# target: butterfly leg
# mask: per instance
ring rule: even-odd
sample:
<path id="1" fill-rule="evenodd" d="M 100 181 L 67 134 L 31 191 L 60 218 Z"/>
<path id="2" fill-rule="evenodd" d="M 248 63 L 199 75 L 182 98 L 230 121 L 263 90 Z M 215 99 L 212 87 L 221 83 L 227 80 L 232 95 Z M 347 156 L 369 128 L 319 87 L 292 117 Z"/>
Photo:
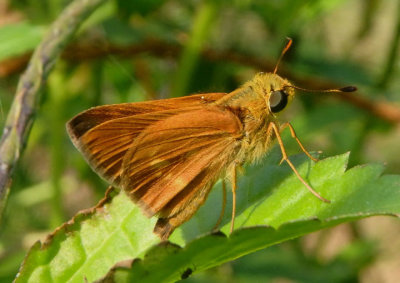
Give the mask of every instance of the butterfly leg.
<path id="1" fill-rule="evenodd" d="M 236 165 L 232 167 L 231 179 L 232 193 L 232 215 L 231 222 L 230 233 L 232 233 L 234 228 L 234 223 L 236 211 L 236 190 L 237 186 L 236 181 Z"/>
<path id="2" fill-rule="evenodd" d="M 295 167 L 289 159 L 288 157 L 282 140 L 280 134 L 278 127 L 274 122 L 271 122 L 267 129 L 267 133 L 271 130 L 273 130 L 275 134 L 283 156 L 282 160 L 286 161 L 300 181 L 302 182 L 311 193 L 321 200 L 325 202 L 330 203 L 330 201 L 324 198 L 315 191 L 300 175 Z"/>
<path id="3" fill-rule="evenodd" d="M 313 157 L 305 148 L 302 144 L 297 136 L 295 131 L 291 124 L 288 122 L 287 122 L 283 124 L 282 125 L 279 130 L 281 132 L 286 128 L 288 127 L 290 130 L 292 138 L 294 138 L 303 152 L 312 160 L 317 163 L 318 159 Z M 283 157 L 280 163 L 280 164 L 284 161 Z"/>
<path id="4" fill-rule="evenodd" d="M 223 218 L 226 206 L 226 185 L 225 180 L 222 180 L 222 202 L 222 209 L 219 218 L 216 223 L 212 230 L 217 230 Z"/>

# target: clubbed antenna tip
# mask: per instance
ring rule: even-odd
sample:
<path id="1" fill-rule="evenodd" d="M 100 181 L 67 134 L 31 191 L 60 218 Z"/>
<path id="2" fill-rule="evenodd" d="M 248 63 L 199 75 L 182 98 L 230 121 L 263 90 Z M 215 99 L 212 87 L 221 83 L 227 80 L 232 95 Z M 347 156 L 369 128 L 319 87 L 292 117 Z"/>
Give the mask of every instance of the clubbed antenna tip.
<path id="1" fill-rule="evenodd" d="M 338 89 L 342 92 L 352 92 L 357 91 L 357 87 L 353 86 L 349 86 L 345 87 Z"/>

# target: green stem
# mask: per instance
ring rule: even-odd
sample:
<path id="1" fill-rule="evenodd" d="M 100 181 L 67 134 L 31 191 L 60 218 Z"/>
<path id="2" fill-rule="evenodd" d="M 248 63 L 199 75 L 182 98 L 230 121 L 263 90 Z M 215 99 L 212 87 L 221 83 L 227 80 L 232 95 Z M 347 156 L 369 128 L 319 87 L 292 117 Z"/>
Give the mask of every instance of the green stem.
<path id="1" fill-rule="evenodd" d="M 218 4 L 214 1 L 205 1 L 197 13 L 194 22 L 192 32 L 179 61 L 177 73 L 175 78 L 171 95 L 173 97 L 178 97 L 186 94 L 187 88 L 195 66 L 200 55 L 200 52 L 205 42 L 209 35 L 210 31 L 218 10 Z"/>
<path id="2" fill-rule="evenodd" d="M 400 32 L 400 1 L 398 1 L 397 20 L 394 33 L 394 37 L 393 37 L 390 50 L 388 54 L 383 73 L 380 80 L 378 81 L 377 86 L 379 88 L 386 88 L 393 74 L 394 69 L 396 62 L 397 64 L 397 59 L 399 50 Z"/>
<path id="3" fill-rule="evenodd" d="M 75 0 L 67 7 L 56 21 L 52 25 L 40 45 L 36 48 L 34 53 L 26 70 L 22 76 L 19 82 L 14 100 L 8 115 L 0 142 L 0 218 L 5 207 L 11 184 L 11 177 L 22 152 L 34 120 L 34 115 L 37 110 L 40 96 L 40 92 L 49 74 L 64 48 L 71 39 L 82 23 L 95 9 L 108 0 Z"/>
<path id="4" fill-rule="evenodd" d="M 65 128 L 64 107 L 66 94 L 65 85 L 65 79 L 60 71 L 56 71 L 49 77 L 49 108 L 46 114 L 49 119 L 49 129 L 50 135 L 49 135 L 51 154 L 51 182 L 53 191 L 51 205 L 52 211 L 50 221 L 51 228 L 55 228 L 65 221 L 65 217 L 63 208 L 61 179 L 66 158 L 65 151 L 63 147 L 65 132 Z"/>
<path id="5" fill-rule="evenodd" d="M 378 9 L 380 4 L 382 4 L 381 1 L 377 0 L 366 0 L 362 2 L 363 7 L 362 8 L 362 14 L 361 19 L 362 17 L 362 22 L 361 27 L 358 34 L 358 39 L 362 39 L 368 34 L 369 34 L 373 26 L 373 22 L 376 18 Z"/>

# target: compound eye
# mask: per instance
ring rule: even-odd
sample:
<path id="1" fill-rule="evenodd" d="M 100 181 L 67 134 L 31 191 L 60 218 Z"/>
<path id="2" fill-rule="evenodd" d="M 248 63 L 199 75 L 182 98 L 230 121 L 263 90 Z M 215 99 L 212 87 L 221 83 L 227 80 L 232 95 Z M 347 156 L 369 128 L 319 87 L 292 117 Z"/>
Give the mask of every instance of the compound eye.
<path id="1" fill-rule="evenodd" d="M 281 90 L 277 90 L 279 91 L 273 91 L 270 96 L 269 99 L 269 103 L 270 109 L 272 113 L 276 113 L 279 112 L 285 108 L 288 103 L 288 94 L 285 92 Z"/>

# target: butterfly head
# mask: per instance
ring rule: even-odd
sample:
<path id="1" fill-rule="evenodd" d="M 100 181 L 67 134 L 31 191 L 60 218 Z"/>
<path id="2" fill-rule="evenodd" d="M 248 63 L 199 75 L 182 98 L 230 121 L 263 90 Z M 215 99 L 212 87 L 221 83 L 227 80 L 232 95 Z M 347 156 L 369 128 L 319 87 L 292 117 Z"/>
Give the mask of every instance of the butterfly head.
<path id="1" fill-rule="evenodd" d="M 341 88 L 327 89 L 317 90 L 319 89 L 308 89 L 296 86 L 292 84 L 287 80 L 274 73 L 261 73 L 263 72 L 257 74 L 253 80 L 249 82 L 249 87 L 257 93 L 263 96 L 269 109 L 270 113 L 274 114 L 274 115 L 279 113 L 286 109 L 289 104 L 292 100 L 295 94 L 295 90 L 298 90 L 307 92 L 334 93 L 353 92 L 357 90 L 357 88 L 353 86 L 349 86 Z"/>
<path id="2" fill-rule="evenodd" d="M 262 95 L 269 110 L 273 114 L 277 114 L 281 112 L 286 109 L 289 104 L 292 100 L 294 96 L 295 92 L 290 82 L 276 74 L 270 73 L 258 73 L 255 77 L 251 82 L 251 88 L 256 92 Z"/>

